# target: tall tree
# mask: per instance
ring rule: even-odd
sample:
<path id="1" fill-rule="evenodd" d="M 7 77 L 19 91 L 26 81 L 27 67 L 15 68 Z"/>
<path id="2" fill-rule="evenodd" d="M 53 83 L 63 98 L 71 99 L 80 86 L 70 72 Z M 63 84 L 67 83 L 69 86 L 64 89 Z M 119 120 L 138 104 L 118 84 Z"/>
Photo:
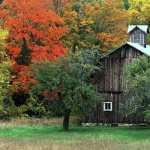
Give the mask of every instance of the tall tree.
<path id="1" fill-rule="evenodd" d="M 7 42 L 7 48 L 13 65 L 14 77 L 13 75 L 14 80 L 13 83 L 15 90 L 21 89 L 26 91 L 28 87 L 28 82 L 32 80 L 28 72 L 30 69 L 30 64 L 36 61 L 41 62 L 47 60 L 51 61 L 56 59 L 58 57 L 66 55 L 66 50 L 62 44 L 61 39 L 66 31 L 66 28 L 64 27 L 64 23 L 63 19 L 59 17 L 52 11 L 48 8 L 47 3 L 41 0 L 26 0 L 22 1 L 18 0 L 5 0 L 1 7 L 0 11 L 0 15 L 3 26 L 9 30 L 9 34 Z"/>
<path id="2" fill-rule="evenodd" d="M 94 23 L 92 19 L 92 15 L 87 11 L 85 5 L 86 3 L 82 0 L 77 1 L 73 0 L 71 0 L 66 4 L 64 8 L 64 12 L 63 16 L 66 24 L 68 27 L 69 31 L 67 35 L 66 36 L 65 44 L 74 52 L 77 51 L 82 48 L 94 48 L 95 46 L 95 41 L 97 41 L 97 40 L 96 36 L 92 33 L 92 29 L 91 25 Z"/>
<path id="3" fill-rule="evenodd" d="M 95 17 L 96 25 L 96 29 L 98 32 L 97 36 L 101 42 L 101 48 L 105 51 L 107 51 L 111 49 L 116 47 L 121 44 L 127 40 L 126 27 L 127 29 L 128 19 L 128 14 L 127 10 L 124 9 L 124 6 L 122 0 L 105 0 L 100 6 L 98 15 Z"/>
<path id="4" fill-rule="evenodd" d="M 94 51 L 88 50 L 82 52 L 73 54 L 65 58 L 62 58 L 52 63 L 46 62 L 40 65 L 38 65 L 38 64 L 34 66 L 34 76 L 37 81 L 38 81 L 36 85 L 32 88 L 32 91 L 34 95 L 38 95 L 43 94 L 48 101 L 54 101 L 58 100 L 59 102 L 62 106 L 61 111 L 63 111 L 64 115 L 64 117 L 63 126 L 65 130 L 68 130 L 69 126 L 69 118 L 72 112 L 73 113 L 77 115 L 79 114 L 83 114 L 91 112 L 92 108 L 94 109 L 97 103 L 101 101 L 102 98 L 99 93 L 96 89 L 91 83 L 90 81 L 91 77 L 91 74 L 98 70 L 99 68 L 97 65 L 99 61 L 99 52 L 92 50 Z"/>

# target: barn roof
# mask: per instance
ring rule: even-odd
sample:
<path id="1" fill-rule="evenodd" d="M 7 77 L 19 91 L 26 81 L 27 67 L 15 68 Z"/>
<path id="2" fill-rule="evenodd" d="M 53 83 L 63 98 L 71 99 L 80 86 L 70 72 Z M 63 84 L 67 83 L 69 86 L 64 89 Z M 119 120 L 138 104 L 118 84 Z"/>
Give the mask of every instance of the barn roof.
<path id="1" fill-rule="evenodd" d="M 143 46 L 137 43 L 134 43 L 128 42 L 122 45 L 116 49 L 115 49 L 109 53 L 102 57 L 103 58 L 109 56 L 111 54 L 112 54 L 118 50 L 126 45 L 131 46 L 133 48 L 134 48 L 144 54 L 148 56 L 150 56 L 150 45 L 146 45 L 146 47 Z"/>
<path id="2" fill-rule="evenodd" d="M 128 28 L 128 33 L 129 33 L 135 29 L 135 28 L 139 28 L 141 30 L 146 33 L 148 33 L 148 25 L 129 25 Z"/>
<path id="3" fill-rule="evenodd" d="M 146 47 L 143 46 L 137 43 L 135 43 L 127 42 L 127 44 L 136 49 L 149 56 L 150 56 L 150 45 L 146 45 Z"/>

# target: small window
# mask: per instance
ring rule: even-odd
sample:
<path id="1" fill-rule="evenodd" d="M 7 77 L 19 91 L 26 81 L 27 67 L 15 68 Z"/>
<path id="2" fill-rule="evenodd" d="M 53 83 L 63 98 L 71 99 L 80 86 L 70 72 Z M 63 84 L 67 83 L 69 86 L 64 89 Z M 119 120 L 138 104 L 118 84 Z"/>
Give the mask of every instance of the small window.
<path id="1" fill-rule="evenodd" d="M 112 111 L 112 102 L 104 102 L 103 106 L 103 110 L 106 111 Z"/>

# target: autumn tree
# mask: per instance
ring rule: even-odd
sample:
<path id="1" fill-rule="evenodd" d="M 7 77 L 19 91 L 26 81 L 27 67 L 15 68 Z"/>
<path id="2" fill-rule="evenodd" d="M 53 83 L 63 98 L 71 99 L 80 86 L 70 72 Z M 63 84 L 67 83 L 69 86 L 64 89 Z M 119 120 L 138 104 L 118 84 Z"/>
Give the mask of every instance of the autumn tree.
<path id="1" fill-rule="evenodd" d="M 82 48 L 94 48 L 95 46 L 96 37 L 97 36 L 93 35 L 91 25 L 94 23 L 92 19 L 92 15 L 87 10 L 85 6 L 86 2 L 82 0 L 77 1 L 73 0 L 71 0 L 65 5 L 64 10 L 63 16 L 65 21 L 65 23 L 68 27 L 69 30 L 67 35 L 66 36 L 65 44 L 74 52 L 77 51 Z"/>
<path id="2" fill-rule="evenodd" d="M 63 45 L 61 41 L 62 37 L 66 31 L 66 28 L 64 28 L 64 23 L 63 19 L 59 17 L 52 11 L 49 8 L 45 2 L 41 0 L 26 0 L 22 1 L 18 0 L 5 0 L 1 6 L 0 10 L 0 14 L 1 20 L 3 27 L 9 29 L 9 34 L 7 42 L 7 49 L 10 56 L 11 61 L 13 65 L 13 87 L 15 91 L 22 90 L 26 92 L 28 88 L 28 84 L 32 79 L 28 72 L 30 69 L 30 64 L 37 61 L 40 62 L 47 60 L 52 61 L 58 57 L 66 55 L 66 50 Z"/>
<path id="3" fill-rule="evenodd" d="M 103 1 L 99 0 L 99 1 L 95 0 L 91 1 L 85 0 L 78 0 L 80 1 L 70 0 L 65 6 L 64 11 L 64 15 L 63 15 L 65 22 L 68 27 L 69 31 L 66 37 L 65 44 L 69 47 L 74 51 L 78 50 L 81 48 L 97 48 L 105 52 L 119 45 L 125 41 L 127 37 L 126 34 L 126 30 L 128 22 L 128 14 L 127 10 L 124 9 L 124 5 L 122 0 L 111 0 L 113 1 L 107 0 Z"/>
<path id="4" fill-rule="evenodd" d="M 130 4 L 129 15 L 130 13 L 129 22 L 132 24 L 150 24 L 150 10 L 149 12 L 150 8 L 150 0 L 130 0 L 130 2 L 129 0 Z"/>
<path id="5" fill-rule="evenodd" d="M 97 35 L 99 39 L 101 42 L 101 48 L 105 51 L 109 50 L 118 46 L 127 40 L 126 27 L 127 29 L 128 19 L 128 14 L 127 10 L 124 9 L 124 6 L 122 0 L 105 0 L 100 6 L 98 15 L 95 18 L 96 26 L 96 30 L 98 31 Z"/>

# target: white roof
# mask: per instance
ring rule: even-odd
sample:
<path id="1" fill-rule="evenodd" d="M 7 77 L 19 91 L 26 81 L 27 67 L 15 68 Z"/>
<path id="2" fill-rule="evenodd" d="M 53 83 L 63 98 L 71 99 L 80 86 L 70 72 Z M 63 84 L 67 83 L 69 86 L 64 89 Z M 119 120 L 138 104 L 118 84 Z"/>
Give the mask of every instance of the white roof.
<path id="1" fill-rule="evenodd" d="M 128 28 L 128 33 L 129 33 L 135 29 L 136 27 L 143 31 L 143 32 L 147 33 L 148 31 L 148 25 L 129 25 Z"/>
<path id="2" fill-rule="evenodd" d="M 134 48 L 147 55 L 150 56 L 150 45 L 146 45 L 146 47 L 143 46 L 137 43 L 135 43 L 127 42 L 128 45 Z"/>
<path id="3" fill-rule="evenodd" d="M 146 47 L 143 46 L 137 43 L 134 43 L 128 42 L 124 44 L 119 47 L 120 48 L 115 49 L 109 53 L 103 56 L 102 58 L 104 58 L 110 55 L 111 54 L 112 54 L 116 51 L 122 47 L 126 45 L 128 45 L 134 48 L 144 54 L 148 56 L 150 56 L 150 45 L 146 45 Z"/>

